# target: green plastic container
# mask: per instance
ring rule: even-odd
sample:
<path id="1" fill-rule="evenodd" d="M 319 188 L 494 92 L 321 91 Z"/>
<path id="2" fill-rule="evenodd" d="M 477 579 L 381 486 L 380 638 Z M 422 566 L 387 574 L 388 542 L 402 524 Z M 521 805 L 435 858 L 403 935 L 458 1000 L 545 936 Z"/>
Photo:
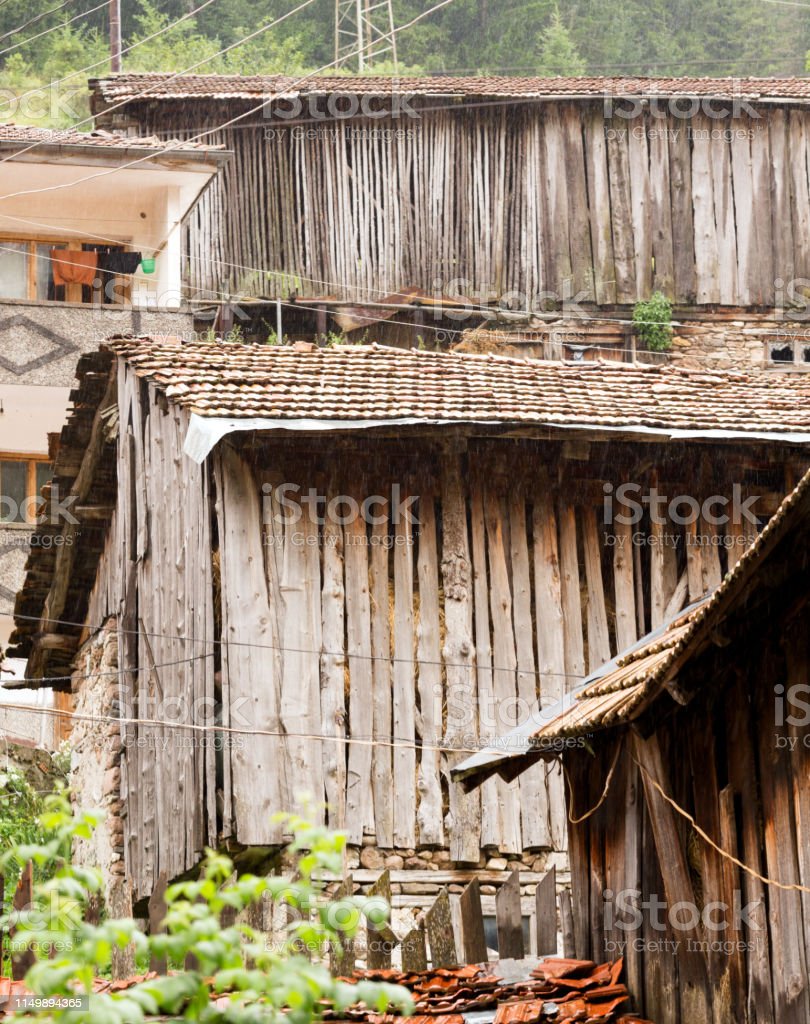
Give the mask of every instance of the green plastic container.
<path id="1" fill-rule="evenodd" d="M 142 258 L 140 265 L 140 269 L 145 274 L 152 274 L 155 272 L 156 262 L 155 258 Z"/>

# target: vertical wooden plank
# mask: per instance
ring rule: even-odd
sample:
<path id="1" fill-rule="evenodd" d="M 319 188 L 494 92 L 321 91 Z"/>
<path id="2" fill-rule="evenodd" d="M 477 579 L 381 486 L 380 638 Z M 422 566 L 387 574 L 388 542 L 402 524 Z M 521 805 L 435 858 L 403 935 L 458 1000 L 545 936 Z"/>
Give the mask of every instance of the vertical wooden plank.
<path id="1" fill-rule="evenodd" d="M 367 967 L 372 970 L 387 969 L 391 967 L 392 951 L 397 943 L 397 939 L 390 926 L 389 922 L 386 920 L 378 923 L 367 922 L 367 938 L 366 949 Z M 386 869 L 367 891 L 367 898 L 376 901 L 383 901 L 389 909 L 392 904 L 392 898 L 390 872 Z"/>
<path id="2" fill-rule="evenodd" d="M 696 115 L 693 119 L 692 146 L 692 177 L 696 286 L 696 296 L 698 303 L 720 303 L 720 256 L 714 203 L 711 134 L 712 120 Z"/>
<path id="3" fill-rule="evenodd" d="M 322 725 L 320 698 L 320 654 L 321 646 L 320 567 L 318 542 L 318 525 L 299 500 L 288 495 L 288 507 L 294 509 L 285 521 L 284 554 L 280 589 L 284 606 L 281 722 L 287 737 L 287 761 L 293 801 L 307 793 L 313 802 L 308 811 L 316 820 L 322 820 L 324 788 L 322 742 L 310 738 L 318 735 Z M 260 692 L 254 687 L 254 700 L 260 699 Z M 237 815 L 241 830 L 242 815 Z"/>
<path id="4" fill-rule="evenodd" d="M 685 524 L 684 538 L 686 546 L 686 559 L 689 603 L 698 600 L 704 593 L 703 561 L 696 521 Z"/>
<path id="5" fill-rule="evenodd" d="M 593 260 L 595 300 L 597 304 L 613 304 L 616 300 L 616 285 L 611 224 L 610 185 L 608 175 L 604 114 L 597 106 L 586 113 L 585 159 L 587 167 L 591 240 Z"/>
<path id="6" fill-rule="evenodd" d="M 153 935 L 159 934 L 165 931 L 164 923 L 167 911 L 167 906 L 165 900 L 165 895 L 167 887 L 167 881 L 165 873 L 161 873 L 148 901 L 149 932 Z M 150 960 L 149 969 L 161 975 L 166 975 L 168 965 L 166 959 L 153 954 Z"/>
<path id="7" fill-rule="evenodd" d="M 737 275 L 736 270 L 739 257 L 734 216 L 734 198 L 730 149 L 730 143 L 723 132 L 717 132 L 716 123 L 709 118 L 708 127 L 711 137 L 710 148 L 711 152 L 715 218 L 718 244 L 720 300 L 723 304 L 732 305 L 740 302 L 737 292 Z"/>
<path id="8" fill-rule="evenodd" d="M 628 136 L 628 166 L 629 170 L 635 263 L 636 297 L 641 300 L 652 293 L 653 261 L 650 172 L 647 121 L 640 119 L 638 124 L 633 124 Z"/>
<path id="9" fill-rule="evenodd" d="M 758 717 L 748 699 L 747 677 L 740 674 L 726 691 L 724 701 L 725 716 L 728 723 L 728 776 L 739 803 L 741 858 L 758 876 L 764 873 L 760 820 L 762 807 L 753 742 L 754 722 Z M 748 976 L 746 986 L 748 1015 L 759 1024 L 772 1024 L 776 1019 L 774 1015 L 769 924 L 766 887 L 756 876 L 744 871 L 741 878 L 743 903 L 753 909 L 748 913 L 753 926 L 746 929 L 745 938 L 749 945 L 747 958 Z"/>
<path id="10" fill-rule="evenodd" d="M 323 527 L 322 653 L 321 658 L 321 712 L 325 741 L 323 745 L 323 769 L 329 827 L 341 829 L 345 827 L 346 765 L 346 745 L 338 741 L 346 736 L 345 678 L 346 662 L 344 651 L 345 617 L 345 597 L 343 563 L 344 553 L 342 524 L 327 514 Z M 334 486 L 329 491 L 330 503 L 336 492 Z"/>
<path id="11" fill-rule="evenodd" d="M 351 736 L 367 741 L 373 734 L 373 703 L 368 699 L 373 687 L 368 554 L 366 524 L 359 515 L 344 525 L 345 551 L 346 630 L 349 671 L 349 719 Z M 373 831 L 374 817 L 371 783 L 372 745 L 363 742 L 350 745 L 348 756 L 346 806 L 346 828 L 350 842 L 360 845 L 364 831 Z"/>
<path id="12" fill-rule="evenodd" d="M 693 215 L 692 166 L 691 149 L 688 130 L 680 119 L 677 125 L 667 124 L 671 128 L 667 137 L 670 161 L 670 186 L 673 254 L 674 258 L 674 295 L 677 302 L 690 303 L 695 301 L 696 293 L 695 254 L 696 239 Z"/>
<path id="13" fill-rule="evenodd" d="M 790 178 L 791 212 L 790 222 L 793 228 L 794 254 L 794 271 L 797 277 L 810 277 L 810 189 L 808 182 L 807 157 L 806 152 L 808 128 L 805 112 L 797 109 L 791 109 L 788 116 L 788 131 L 787 135 Z"/>
<path id="14" fill-rule="evenodd" d="M 673 247 L 673 203 L 670 174 L 669 149 L 670 122 L 668 118 L 664 126 L 658 124 L 651 129 L 649 140 L 650 207 L 650 225 L 652 244 L 653 272 L 652 289 L 661 291 L 670 298 L 675 297 L 675 257 Z"/>
<path id="15" fill-rule="evenodd" d="M 417 818 L 420 844 L 443 845 L 444 837 L 440 767 L 440 747 L 442 720 L 442 689 L 438 574 L 439 570 L 435 515 L 434 494 L 429 490 L 422 493 L 419 503 L 419 547 L 418 552 L 419 618 L 417 632 L 418 681 L 420 702 L 422 747 L 417 780 L 419 803 Z"/>
<path id="16" fill-rule="evenodd" d="M 281 688 L 280 667 L 275 655 L 281 641 L 274 628 L 275 616 L 271 610 L 262 547 L 262 520 L 258 483 L 246 462 L 229 446 L 220 446 L 215 460 L 222 610 L 222 677 L 225 725 L 238 726 L 229 713 L 231 707 L 241 708 L 240 718 L 248 717 L 250 727 L 270 733 L 281 733 Z M 240 842 L 268 843 L 281 840 L 281 827 L 270 822 L 272 812 L 291 806 L 287 777 L 288 756 L 280 735 L 251 736 L 251 742 L 227 746 L 225 759 L 230 767 L 231 784 L 225 789 L 226 810 L 233 791 L 234 817 L 239 823 Z M 258 675 L 264 680 L 261 690 L 253 684 Z M 246 643 L 262 645 L 255 649 Z M 230 813 L 225 819 L 230 827 Z"/>
<path id="17" fill-rule="evenodd" d="M 394 840 L 396 847 L 405 848 L 414 846 L 416 839 L 416 788 L 415 715 L 414 617 L 413 610 L 413 541 L 410 521 L 408 515 L 400 515 L 394 525 L 396 541 L 394 548 L 394 626 L 393 711 L 394 753 L 393 762 L 396 811 L 394 818 Z"/>
<path id="18" fill-rule="evenodd" d="M 746 967 L 745 948 L 746 938 L 740 921 L 733 915 L 723 939 L 730 943 L 728 955 L 729 1019 L 744 1020 L 746 1012 Z M 735 809 L 734 792 L 731 786 L 726 786 L 719 792 L 719 816 L 720 836 L 719 845 L 733 857 L 739 859 L 737 822 Z M 722 858 L 724 900 L 727 906 L 734 905 L 734 898 L 742 895 L 740 871 L 730 860 Z"/>
<path id="19" fill-rule="evenodd" d="M 685 850 L 682 845 L 674 810 L 662 798 L 655 787 L 656 782 L 667 795 L 672 793 L 656 733 L 646 740 L 634 733 L 632 749 L 641 769 L 641 777 L 657 854 L 657 862 L 661 872 L 667 904 L 671 907 L 682 901 L 695 905 L 695 897 Z M 678 961 L 681 1017 L 685 1021 L 711 1019 L 712 995 L 709 985 L 706 960 L 700 946 L 701 934 L 697 929 L 684 928 L 680 931 L 685 944 L 681 949 Z"/>
<path id="20" fill-rule="evenodd" d="M 609 660 L 611 655 L 602 571 L 602 547 L 595 510 L 586 507 L 582 511 L 583 547 L 588 598 L 587 608 L 588 670 L 593 671 Z"/>
<path id="21" fill-rule="evenodd" d="M 538 671 L 541 709 L 550 709 L 570 688 L 566 673 L 561 573 L 559 555 L 557 521 L 549 491 L 541 479 L 536 493 L 533 510 L 533 548 Z M 546 771 L 549 806 L 549 818 L 552 847 L 556 850 L 567 849 L 566 813 L 562 773 L 557 765 Z"/>
<path id="22" fill-rule="evenodd" d="M 784 885 L 801 884 L 800 877 L 797 827 L 791 782 L 793 756 L 789 751 L 789 726 L 774 723 L 774 702 L 766 687 L 758 687 L 754 700 L 754 722 L 768 722 L 770 727 L 758 729 L 758 771 L 762 797 L 765 859 L 765 874 Z M 810 1019 L 807 967 L 801 893 L 770 886 L 767 893 L 769 915 L 775 1020 L 792 1024 Z M 777 652 L 771 648 L 763 651 L 756 668 L 758 672 L 775 677 L 774 662 Z"/>
<path id="23" fill-rule="evenodd" d="M 486 559 L 486 543 L 482 485 L 476 472 L 471 483 L 470 510 L 470 523 L 474 602 L 475 639 L 479 738 L 481 742 L 492 742 L 497 734 L 494 717 L 495 699 L 493 679 L 489 611 L 489 590 Z M 480 788 L 481 810 L 481 828 L 480 837 L 481 847 L 498 846 L 501 838 L 499 780 L 492 778 L 486 780 Z"/>
<path id="24" fill-rule="evenodd" d="M 663 623 L 666 604 L 666 593 L 664 577 L 665 566 L 664 562 L 665 556 L 664 546 L 665 524 L 654 521 L 659 517 L 655 516 L 651 522 L 650 535 L 650 613 L 651 629 L 655 629 Z"/>
<path id="25" fill-rule="evenodd" d="M 716 766 L 714 756 L 714 724 L 709 717 L 700 716 L 689 731 L 687 742 L 691 762 L 695 816 L 701 828 L 718 843 L 720 842 L 720 805 Z M 722 1024 L 729 1019 L 739 1019 L 731 1016 L 730 957 L 727 951 L 717 952 L 710 946 L 708 957 L 709 976 L 713 991 L 712 1010 L 715 1024 Z M 724 889 L 725 874 L 721 857 L 709 844 L 703 842 L 700 849 L 701 867 L 700 875 L 704 894 L 711 894 L 711 899 L 726 904 L 726 915 L 733 915 L 733 893 Z M 731 936 L 724 932 L 723 941 L 730 940 Z"/>
<path id="26" fill-rule="evenodd" d="M 425 918 L 427 937 L 430 950 L 431 965 L 433 969 L 441 967 L 452 967 L 458 965 L 458 957 L 452 923 L 451 909 L 449 896 L 446 888 L 442 888 L 438 896 L 426 913 Z"/>
<path id="27" fill-rule="evenodd" d="M 617 651 L 622 652 L 635 643 L 638 638 L 636 626 L 635 593 L 633 575 L 633 562 L 632 525 L 628 523 L 623 524 L 614 522 L 613 527 L 614 542 L 613 565 Z"/>
<path id="28" fill-rule="evenodd" d="M 704 592 L 708 593 L 715 589 L 721 581 L 722 575 L 719 546 L 717 542 L 717 532 L 715 526 L 701 518 L 700 523 L 701 551 L 701 568 Z"/>
<path id="29" fill-rule="evenodd" d="M 372 787 L 375 825 L 378 845 L 385 850 L 394 846 L 393 831 L 394 807 L 393 787 L 392 714 L 392 677 L 390 621 L 389 560 L 389 523 L 387 510 L 379 513 L 380 522 L 373 524 L 370 563 L 370 594 L 373 703 L 372 728 L 376 742 L 372 754 Z"/>
<path id="30" fill-rule="evenodd" d="M 791 206 L 790 140 L 788 136 L 789 110 L 772 109 L 767 116 L 767 132 L 758 131 L 752 145 L 754 161 L 755 187 L 758 195 L 770 194 L 770 218 L 771 258 L 766 261 L 771 270 L 769 289 L 760 301 L 764 304 L 775 305 L 775 280 L 780 279 L 783 283 L 795 278 L 794 256 L 793 220 Z M 757 231 L 758 241 L 765 238 L 768 228 L 763 226 L 762 232 Z"/>
<path id="31" fill-rule="evenodd" d="M 477 719 L 472 628 L 473 602 L 471 570 L 467 532 L 466 498 L 460 456 L 449 452 L 442 458 L 442 561 L 441 568 L 445 616 L 445 635 L 443 657 L 446 667 L 447 700 L 459 702 L 457 706 L 472 709 L 472 722 Z M 480 802 L 476 793 L 463 793 L 460 786 L 449 785 L 449 823 L 451 860 L 477 863 L 480 852 Z M 469 732 L 448 716 L 445 732 L 445 746 L 463 746 L 470 740 Z M 447 754 L 444 761 L 450 767 L 466 755 L 462 754 Z"/>
<path id="32" fill-rule="evenodd" d="M 510 532 L 513 605 L 513 623 L 517 663 L 517 690 L 519 713 L 521 722 L 537 709 L 538 691 L 536 680 L 531 599 L 531 580 L 526 522 L 526 497 L 522 485 L 516 485 L 511 488 L 508 501 Z M 548 796 L 546 788 L 544 765 L 535 763 L 522 773 L 519 780 L 522 843 L 524 848 L 549 847 L 550 841 Z"/>
<path id="33" fill-rule="evenodd" d="M 557 955 L 557 902 L 556 869 L 552 867 L 537 885 L 535 895 L 536 939 L 536 956 Z"/>
<path id="34" fill-rule="evenodd" d="M 488 959 L 488 953 L 484 931 L 484 923 L 478 878 L 474 878 L 465 888 L 459 899 L 460 911 L 462 926 L 462 939 L 463 959 L 466 964 L 486 963 Z"/>
<path id="35" fill-rule="evenodd" d="M 566 819 L 568 823 L 568 842 L 571 871 L 571 897 L 573 917 L 573 932 L 575 957 L 581 959 L 591 959 L 591 936 L 589 924 L 590 892 L 590 874 L 588 869 L 590 844 L 589 837 L 589 818 L 575 823 L 568 821 L 568 812 L 566 808 Z M 596 802 L 590 800 L 588 777 L 588 762 L 590 755 L 580 751 L 563 752 L 563 762 L 567 769 L 565 793 L 567 807 L 573 801 L 577 800 L 592 806 Z"/>
<path id="36" fill-rule="evenodd" d="M 487 490 L 485 513 L 490 573 L 490 610 L 492 618 L 495 704 L 494 711 L 496 731 L 502 736 L 517 724 L 513 717 L 516 704 L 516 656 L 512 614 L 512 604 L 504 534 L 505 520 L 503 503 L 498 493 Z M 508 852 L 522 851 L 520 819 L 519 786 L 517 782 L 507 784 L 499 780 L 502 832 L 498 848 Z"/>
<path id="37" fill-rule="evenodd" d="M 354 969 L 355 963 L 355 950 L 354 939 L 344 934 L 339 948 L 333 946 L 330 951 L 330 970 L 333 976 L 346 977 L 350 975 Z M 334 895 L 335 903 L 353 896 L 354 889 L 352 876 L 348 875 L 341 883 Z"/>
<path id="38" fill-rule="evenodd" d="M 576 103 L 561 105 L 561 118 L 566 174 L 566 192 L 568 203 L 568 237 L 574 294 L 584 292 L 590 301 L 594 301 L 593 288 L 593 266 L 588 208 L 588 195 L 586 177 L 586 163 L 583 148 L 582 104 Z"/>
<path id="39" fill-rule="evenodd" d="M 616 301 L 620 303 L 633 303 L 637 298 L 635 256 L 635 245 L 633 233 L 633 215 L 630 182 L 627 121 L 620 118 L 612 121 L 605 121 L 610 191 L 610 207 L 612 216 L 614 259 L 616 286 Z"/>
<path id="40" fill-rule="evenodd" d="M 415 927 L 406 934 L 401 943 L 401 959 L 403 972 L 419 972 L 428 970 L 426 939 L 424 927 Z"/>
<path id="41" fill-rule="evenodd" d="M 576 514 L 573 506 L 564 504 L 559 509 L 560 557 L 565 648 L 565 670 L 568 676 L 566 684 L 569 690 L 585 675 L 585 663 L 579 565 L 577 549 Z"/>
<path id="42" fill-rule="evenodd" d="M 548 238 L 546 279 L 548 289 L 561 297 L 564 288 L 569 286 L 572 274 L 569 240 L 569 221 L 566 185 L 567 175 L 563 127 L 558 103 L 544 106 L 543 133 L 545 164 L 545 193 L 546 197 Z"/>
<path id="43" fill-rule="evenodd" d="M 767 253 L 757 252 L 755 220 L 753 214 L 755 207 L 753 185 L 753 176 L 750 141 L 746 133 L 735 132 L 730 144 L 731 159 L 730 164 L 733 175 L 733 189 L 736 212 L 737 263 L 736 270 L 736 287 L 737 301 L 743 305 L 751 305 L 754 301 L 757 260 L 770 256 L 770 249 Z M 769 201 L 769 190 L 757 196 L 757 204 L 761 201 L 767 205 Z"/>
<path id="44" fill-rule="evenodd" d="M 520 892 L 520 870 L 514 870 L 496 892 L 496 919 L 498 939 L 498 955 L 501 960 L 509 958 L 520 959 L 524 956 L 524 949 Z"/>
<path id="45" fill-rule="evenodd" d="M 560 915 L 563 951 L 563 956 L 572 959 L 577 956 L 574 934 L 574 926 L 571 890 L 565 889 L 560 892 Z"/>

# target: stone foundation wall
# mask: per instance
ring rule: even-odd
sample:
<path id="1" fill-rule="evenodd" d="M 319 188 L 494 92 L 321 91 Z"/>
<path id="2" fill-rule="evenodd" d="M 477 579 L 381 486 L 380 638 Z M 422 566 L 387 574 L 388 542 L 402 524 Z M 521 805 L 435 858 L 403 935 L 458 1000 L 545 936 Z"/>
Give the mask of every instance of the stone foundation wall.
<path id="1" fill-rule="evenodd" d="M 796 337 L 806 336 L 810 346 L 810 327 L 804 327 L 763 315 L 749 314 L 736 319 L 729 319 L 719 314 L 714 321 L 710 313 L 699 321 L 676 328 L 672 348 L 669 354 L 671 361 L 689 368 L 697 368 L 758 372 L 771 368 L 767 357 L 769 341 L 791 343 Z M 776 372 L 786 367 L 776 366 Z"/>
<path id="2" fill-rule="evenodd" d="M 117 723 L 82 721 L 81 715 L 101 717 L 113 714 L 118 694 L 118 648 L 115 623 L 110 620 L 99 633 L 84 644 L 77 657 L 73 688 L 75 719 L 70 741 L 72 754 L 70 784 L 74 800 L 82 808 L 103 810 L 105 817 L 90 840 L 77 842 L 73 853 L 77 863 L 101 868 L 105 884 L 105 903 L 121 907 L 121 890 L 126 888 L 125 877 L 122 807 L 120 792 L 120 766 L 121 748 L 120 729 Z"/>

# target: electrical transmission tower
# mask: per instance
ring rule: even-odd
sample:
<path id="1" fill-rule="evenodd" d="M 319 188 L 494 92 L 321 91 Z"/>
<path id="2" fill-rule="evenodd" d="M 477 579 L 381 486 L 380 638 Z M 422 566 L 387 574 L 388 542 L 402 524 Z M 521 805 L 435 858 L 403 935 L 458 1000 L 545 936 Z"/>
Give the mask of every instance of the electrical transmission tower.
<path id="1" fill-rule="evenodd" d="M 397 55 L 392 4 L 392 0 L 335 0 L 335 58 L 337 67 L 354 67 L 361 73 L 385 55 L 396 64 Z"/>

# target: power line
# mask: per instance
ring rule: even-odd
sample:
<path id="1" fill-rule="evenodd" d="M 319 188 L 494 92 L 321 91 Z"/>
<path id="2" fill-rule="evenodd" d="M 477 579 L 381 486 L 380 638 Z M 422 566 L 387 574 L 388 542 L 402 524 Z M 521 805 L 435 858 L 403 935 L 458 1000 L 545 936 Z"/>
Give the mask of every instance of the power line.
<path id="1" fill-rule="evenodd" d="M 63 0 L 63 2 L 57 6 L 41 13 L 30 19 L 19 26 L 0 35 L 0 40 L 7 38 L 21 31 L 45 17 L 62 9 L 74 0 Z"/>
<path id="2" fill-rule="evenodd" d="M 436 666 L 474 670 L 476 665 L 468 663 L 456 663 L 440 660 L 433 660 L 416 657 L 397 657 L 393 655 L 378 655 L 347 652 L 296 648 L 281 644 L 258 643 L 254 641 L 240 641 L 191 637 L 153 632 L 137 629 L 124 629 L 116 622 L 116 632 L 121 634 L 146 637 L 195 644 L 205 644 L 221 648 L 233 647 L 274 651 L 285 654 L 291 653 L 348 660 L 381 661 L 391 664 L 399 663 Z M 14 615 L 15 619 L 43 623 L 72 626 L 88 630 L 97 635 L 105 629 L 104 624 L 98 625 L 30 615 Z M 492 672 L 506 672 L 518 675 L 548 676 L 558 678 L 570 678 L 580 680 L 586 677 L 581 674 L 553 672 L 536 669 L 532 670 L 515 667 L 502 667 L 488 666 Z M 148 670 L 146 666 L 130 669 L 118 669 L 113 674 Z M 37 677 L 24 677 L 18 681 L 41 682 Z M 61 682 L 72 676 L 50 677 Z M 177 663 L 182 665 L 184 658 Z"/>
<path id="3" fill-rule="evenodd" d="M 27 38 L 20 42 L 0 51 L 0 56 L 4 55 L 18 49 L 23 46 L 50 33 L 64 28 L 68 25 L 99 10 L 103 7 L 107 6 L 108 0 L 103 0 L 98 5 L 71 18 L 66 21 Z"/>
<path id="4" fill-rule="evenodd" d="M 63 718 L 95 724 L 111 724 L 145 726 L 160 729 L 187 731 L 194 733 L 209 733 L 251 737 L 264 737 L 284 739 L 298 739 L 347 745 L 356 745 L 471 755 L 479 753 L 484 749 L 499 745 L 497 736 L 481 741 L 478 747 L 467 747 L 414 741 L 409 738 L 379 738 L 360 736 L 332 735 L 320 733 L 290 732 L 284 730 L 252 729 L 214 724 L 187 723 L 161 719 L 107 715 L 94 715 L 60 709 L 0 703 L 0 712 L 5 709 L 17 712 L 36 714 L 43 716 Z M 535 748 L 538 753 L 543 750 L 542 745 Z M 501 749 L 508 751 L 509 747 L 501 744 Z"/>
<path id="5" fill-rule="evenodd" d="M 551 312 L 540 312 L 532 310 L 501 310 L 497 307 L 479 306 L 470 305 L 468 311 L 473 315 L 478 314 L 503 312 L 534 317 L 539 320 L 553 324 L 563 320 L 567 324 L 590 322 L 636 326 L 641 325 L 671 326 L 676 327 L 689 326 L 679 321 L 658 321 L 621 319 L 607 316 L 571 314 L 566 316 L 565 311 Z M 272 299 L 266 300 L 268 304 L 280 304 L 286 308 L 316 312 L 321 312 L 321 305 L 307 305 L 307 300 L 297 301 Z M 427 324 L 413 325 L 415 330 L 424 330 L 444 334 L 463 334 L 465 330 Z M 224 292 L 218 291 L 214 293 L 237 307 L 240 302 L 256 301 L 254 297 L 244 296 L 234 296 Z M 353 318 L 366 321 L 371 325 L 378 323 L 388 323 L 391 319 L 355 312 Z M 38 260 L 85 268 L 84 264 L 40 255 Z M 0 245 L 0 252 L 18 253 L 16 249 Z M 403 304 L 401 312 L 405 313 L 420 308 Z M 346 282 L 320 282 L 334 284 L 346 288 L 351 286 Z M 244 267 L 243 269 L 253 269 L 260 273 L 284 273 Z M 645 353 L 666 358 L 668 353 Z M 761 333 L 770 335 L 774 332 L 761 328 Z M 88 237 L 103 239 L 106 237 L 92 234 Z M 198 258 L 189 253 L 183 254 L 192 259 Z M 106 307 L 112 310 L 120 307 L 113 305 Z M 201 298 L 200 302 L 203 306 L 207 300 Z M 357 300 L 357 305 L 362 306 L 362 300 Z M 213 260 L 209 262 L 219 263 L 223 261 Z M 464 307 L 450 307 L 456 309 L 464 309 Z M 27 221 L 33 225 L 39 222 Z M 107 241 L 116 242 L 113 238 Z M 44 222 L 41 226 L 48 227 Z"/>
<path id="6" fill-rule="evenodd" d="M 29 97 L 37 95 L 46 90 L 53 89 L 75 77 L 102 66 L 108 64 L 110 58 L 106 57 L 86 67 L 71 72 L 67 75 L 36 88 L 31 89 L 15 97 L 15 101 L 19 103 Z M 169 24 L 145 37 L 123 48 L 121 54 L 125 54 L 170 31 L 188 19 L 193 17 L 215 0 L 205 0 L 200 5 Z M 0 163 L 12 158 L 15 154 L 10 157 L 5 157 Z M 5 2 L 9 0 L 0 0 L 0 6 Z M 83 121 L 78 124 L 87 123 Z"/>
<path id="7" fill-rule="evenodd" d="M 0 199 L 8 199 L 26 195 L 53 192 L 125 170 L 141 163 L 151 158 L 147 156 L 116 167 L 68 182 L 36 189 L 24 190 L 2 196 Z M 232 125 L 241 121 L 267 106 L 269 99 L 265 98 L 262 102 L 238 115 L 219 125 L 165 148 L 164 153 L 172 152 L 204 137 L 219 132 Z M 261 28 L 221 51 L 224 53 L 250 40 L 274 25 L 307 6 L 315 0 L 305 0 L 301 5 L 274 22 Z M 439 0 L 439 2 L 395 30 L 392 34 L 396 34 L 412 26 L 424 18 L 452 2 L 454 0 Z M 334 61 L 322 67 L 286 86 L 287 90 L 295 88 L 333 65 Z M 171 80 L 214 58 L 208 58 L 189 68 L 172 76 Z M 14 155 L 18 156 L 29 151 L 43 142 L 39 141 Z M 107 112 L 130 101 L 125 100 L 107 108 Z M 84 119 L 80 124 L 84 123 L 89 119 Z"/>
<path id="8" fill-rule="evenodd" d="M 298 6 L 266 25 L 261 27 L 247 36 L 209 56 L 204 58 L 187 68 L 179 72 L 174 73 L 166 79 L 162 84 L 167 84 L 179 77 L 186 74 L 223 55 L 246 42 L 251 40 L 260 34 L 276 26 L 287 19 L 315 2 L 315 0 L 304 0 Z M 22 150 L 16 151 L 3 159 L 0 163 L 5 162 L 10 159 L 16 158 L 29 152 L 41 145 L 45 144 L 45 140 L 38 140 Z M 71 129 L 76 129 L 84 125 L 95 121 L 95 116 L 92 114 L 71 125 Z M 126 104 L 129 100 L 124 100 L 111 105 L 105 109 L 105 114 L 115 110 Z M 65 188 L 86 179 L 80 179 L 76 183 L 67 182 Z M 12 198 L 14 196 L 8 195 L 6 196 L 0 196 L 0 199 Z M 35 191 L 50 191 L 51 189 L 33 190 Z M 172 147 L 167 147 L 166 152 L 171 151 Z M 29 194 L 27 193 L 15 193 L 14 195 Z M 124 167 L 115 169 L 125 169 L 128 165 L 124 165 Z M 92 175 L 91 178 L 101 176 L 99 175 Z M 185 140 L 185 145 L 190 141 L 194 140 Z M 178 22 L 169 27 L 175 27 Z M 445 0 L 445 2 L 450 2 L 450 0 Z M 103 63 L 107 63 L 106 58 Z"/>

